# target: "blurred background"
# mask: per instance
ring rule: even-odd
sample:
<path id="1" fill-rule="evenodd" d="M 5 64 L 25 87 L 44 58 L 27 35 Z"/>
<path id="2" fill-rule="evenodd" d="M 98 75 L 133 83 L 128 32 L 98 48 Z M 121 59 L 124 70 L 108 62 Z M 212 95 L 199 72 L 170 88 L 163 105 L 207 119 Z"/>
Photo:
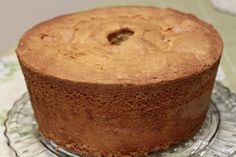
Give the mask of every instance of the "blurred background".
<path id="1" fill-rule="evenodd" d="M 22 33 L 34 25 L 42 21 L 59 15 L 83 10 L 91 8 L 98 7 L 114 5 L 150 5 L 162 7 L 170 7 L 175 8 L 182 11 L 192 13 L 205 20 L 211 23 L 213 23 L 216 28 L 223 33 L 224 41 L 228 43 L 230 39 L 227 39 L 224 35 L 231 34 L 234 29 L 236 25 L 235 22 L 233 23 L 236 19 L 232 16 L 218 12 L 214 12 L 209 0 L 169 0 L 168 1 L 164 0 L 68 0 L 16 0 L 2 0 L 0 3 L 0 17 L 1 21 L 0 32 L 0 52 L 6 50 L 16 44 Z M 218 0 L 220 7 L 222 2 L 228 5 L 230 0 Z M 228 23 L 228 29 L 223 30 Z M 231 4 L 229 7 L 233 5 Z"/>

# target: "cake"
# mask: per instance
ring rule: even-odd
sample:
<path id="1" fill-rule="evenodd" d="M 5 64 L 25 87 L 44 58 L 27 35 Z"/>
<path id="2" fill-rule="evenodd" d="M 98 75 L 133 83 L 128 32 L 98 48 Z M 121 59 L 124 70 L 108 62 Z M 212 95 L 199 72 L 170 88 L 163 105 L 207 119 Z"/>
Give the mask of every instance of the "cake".
<path id="1" fill-rule="evenodd" d="M 211 25 L 204 22 L 193 15 L 170 9 L 163 9 L 155 7 L 132 6 L 114 7 L 100 8 L 57 17 L 37 25 L 25 33 L 20 40 L 16 51 L 26 82 L 35 117 L 39 125 L 39 131 L 43 137 L 53 141 L 59 146 L 70 152 L 86 156 L 133 156 L 146 155 L 150 152 L 166 149 L 173 144 L 177 144 L 193 136 L 201 126 L 206 116 L 213 86 L 223 47 L 222 41 L 218 33 Z"/>

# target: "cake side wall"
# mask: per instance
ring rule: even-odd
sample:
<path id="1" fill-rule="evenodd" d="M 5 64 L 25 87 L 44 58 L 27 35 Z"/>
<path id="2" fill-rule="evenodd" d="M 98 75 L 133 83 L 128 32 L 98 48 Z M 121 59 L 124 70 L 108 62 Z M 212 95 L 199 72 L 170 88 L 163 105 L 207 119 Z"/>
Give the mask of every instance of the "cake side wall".
<path id="1" fill-rule="evenodd" d="M 59 79 L 41 74 L 34 71 L 20 62 L 30 96 L 36 119 L 39 124 L 39 129 L 45 137 L 51 139 L 63 147 L 81 154 L 92 155 L 107 155 L 111 154 L 122 155 L 137 155 L 152 151 L 166 148 L 171 144 L 177 143 L 192 136 L 202 124 L 206 114 L 215 77 L 218 65 L 218 62 L 206 71 L 196 75 L 168 82 L 163 82 L 154 84 L 138 85 L 108 85 L 84 83 L 78 83 Z"/>

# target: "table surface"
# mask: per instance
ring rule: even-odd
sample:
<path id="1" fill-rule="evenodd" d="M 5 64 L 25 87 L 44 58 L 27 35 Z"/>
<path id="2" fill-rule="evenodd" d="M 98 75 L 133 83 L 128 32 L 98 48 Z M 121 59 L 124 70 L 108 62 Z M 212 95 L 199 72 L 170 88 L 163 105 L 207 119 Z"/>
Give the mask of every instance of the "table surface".
<path id="1" fill-rule="evenodd" d="M 213 8 L 209 0 L 158 0 L 122 0 L 118 1 L 112 0 L 88 0 L 84 1 L 80 0 L 61 0 L 42 0 L 38 1 L 26 0 L 13 0 L 9 1 L 0 1 L 0 17 L 1 21 L 0 38 L 0 95 L 1 93 L 0 102 L 0 156 L 7 157 L 13 156 L 6 145 L 6 141 L 2 134 L 4 130 L 3 123 L 7 112 L 10 108 L 15 100 L 19 98 L 26 90 L 25 83 L 16 58 L 14 51 L 20 36 L 28 29 L 39 22 L 62 14 L 84 10 L 91 8 L 98 7 L 116 5 L 147 5 L 163 7 L 169 7 L 197 15 L 200 18 L 214 25 L 214 26 L 220 33 L 224 42 L 224 50 L 218 74 L 217 79 L 221 81 L 233 91 L 236 92 L 236 54 L 234 51 L 236 48 L 236 16 L 235 16 L 218 11 Z"/>

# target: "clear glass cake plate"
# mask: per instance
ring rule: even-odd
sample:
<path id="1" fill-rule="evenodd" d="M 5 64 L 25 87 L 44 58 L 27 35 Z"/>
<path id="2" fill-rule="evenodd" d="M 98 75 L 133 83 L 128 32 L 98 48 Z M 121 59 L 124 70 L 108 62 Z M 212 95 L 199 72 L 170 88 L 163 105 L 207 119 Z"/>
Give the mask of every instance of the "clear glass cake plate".
<path id="1" fill-rule="evenodd" d="M 207 116 L 201 128 L 193 138 L 180 144 L 175 145 L 164 151 L 148 153 L 150 157 L 236 157 L 236 95 L 232 93 L 229 89 L 225 87 L 220 83 L 216 81 L 213 92 L 212 98 Z M 65 157 L 80 157 L 80 155 L 63 149 L 59 147 L 53 142 L 41 136 L 37 129 L 37 123 L 35 120 L 28 93 L 25 93 L 21 98 L 16 101 L 11 109 L 8 113 L 8 117 L 5 122 L 5 135 L 8 141 L 8 145 L 17 157 L 54 157 L 58 156 Z"/>

